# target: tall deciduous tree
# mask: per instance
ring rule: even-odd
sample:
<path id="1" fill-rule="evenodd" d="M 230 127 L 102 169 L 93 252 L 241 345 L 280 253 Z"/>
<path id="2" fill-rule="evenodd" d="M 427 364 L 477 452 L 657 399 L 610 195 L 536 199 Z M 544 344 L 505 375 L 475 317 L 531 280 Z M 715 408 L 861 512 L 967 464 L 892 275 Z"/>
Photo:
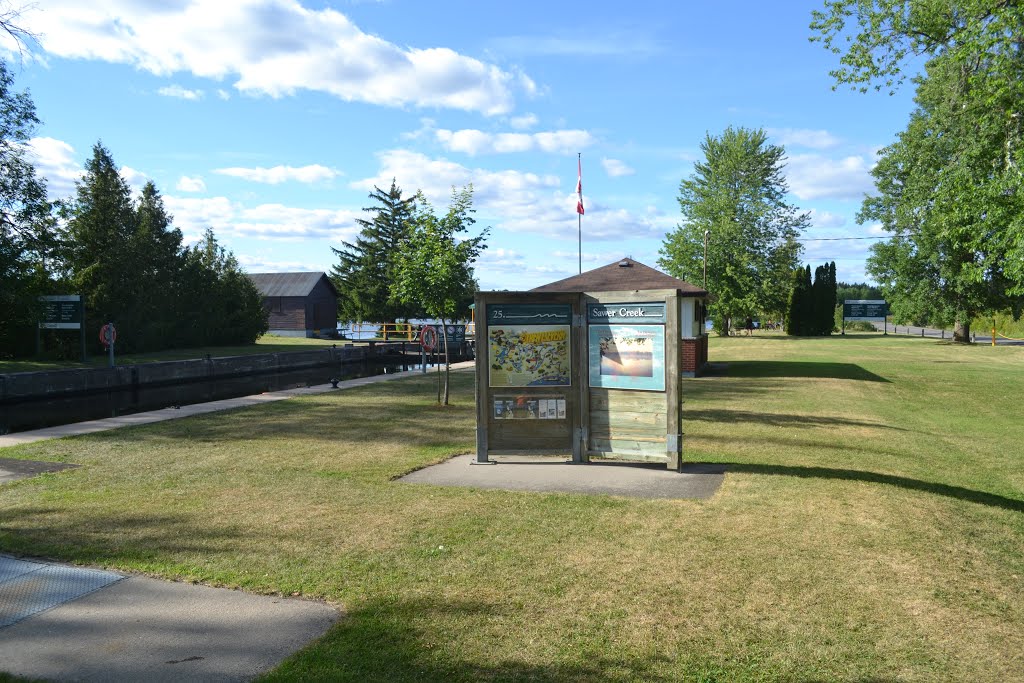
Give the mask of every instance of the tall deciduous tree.
<path id="1" fill-rule="evenodd" d="M 420 305 L 428 316 L 439 320 L 444 331 L 446 322 L 453 321 L 465 308 L 475 289 L 473 264 L 486 246 L 485 241 L 488 229 L 475 236 L 467 235 L 475 222 L 472 205 L 472 184 L 458 191 L 453 188 L 450 206 L 446 214 L 440 217 L 435 215 L 431 206 L 420 193 L 416 198 L 416 211 L 409 237 L 402 245 L 398 254 L 396 276 L 393 283 L 393 291 L 396 299 L 409 305 Z M 450 364 L 446 353 L 443 405 L 448 405 Z M 443 332 L 442 343 L 447 350 L 447 334 Z"/>
<path id="2" fill-rule="evenodd" d="M 344 243 L 341 249 L 332 249 L 339 261 L 332 269 L 332 277 L 339 292 L 339 315 L 343 320 L 385 322 L 408 318 L 421 313 L 417 303 L 397 301 L 392 295 L 392 283 L 395 277 L 397 255 L 403 242 L 408 239 L 415 209 L 415 197 L 402 198 L 402 191 L 393 180 L 389 191 L 384 191 L 375 186 L 369 195 L 376 205 L 362 209 L 374 215 L 371 219 L 356 219 L 362 229 L 353 243 Z"/>
<path id="3" fill-rule="evenodd" d="M 55 244 L 52 206 L 47 200 L 45 184 L 35 173 L 35 169 L 27 158 L 26 145 L 38 123 L 34 105 L 27 92 L 14 92 L 13 79 L 5 63 L 0 60 L 0 357 L 25 353 L 31 348 L 35 328 L 41 310 L 37 302 L 39 295 L 45 292 L 53 262 L 53 252 Z"/>
<path id="4" fill-rule="evenodd" d="M 894 89 L 906 79 L 905 65 L 910 56 L 927 56 L 924 74 L 915 78 L 917 106 L 905 131 L 886 149 L 874 171 L 877 193 L 865 201 L 859 219 L 880 222 L 894 237 L 874 247 L 868 270 L 882 284 L 896 318 L 939 324 L 954 323 L 954 338 L 966 342 L 971 318 L 986 311 L 1013 309 L 1019 315 L 1024 294 L 1024 115 L 1024 10 L 1019 3 L 993 0 L 954 0 L 947 2 L 914 2 L 910 0 L 835 0 L 817 13 L 811 26 L 820 41 L 840 56 L 840 67 L 832 72 L 837 82 L 864 90 L 870 87 Z"/>
<path id="5" fill-rule="evenodd" d="M 793 270 L 798 266 L 800 250 L 798 235 L 809 224 L 809 214 L 799 212 L 784 200 L 789 187 L 783 174 L 785 152 L 781 146 L 769 144 L 764 131 L 729 127 L 718 137 L 707 135 L 701 146 L 705 159 L 695 165 L 695 172 L 681 183 L 678 199 L 684 220 L 666 239 L 660 251 L 659 263 L 669 274 L 694 282 L 702 282 L 705 231 L 710 231 L 707 252 L 707 289 L 715 297 L 709 309 L 719 333 L 727 334 L 733 319 L 764 314 L 779 316 L 785 311 Z"/>

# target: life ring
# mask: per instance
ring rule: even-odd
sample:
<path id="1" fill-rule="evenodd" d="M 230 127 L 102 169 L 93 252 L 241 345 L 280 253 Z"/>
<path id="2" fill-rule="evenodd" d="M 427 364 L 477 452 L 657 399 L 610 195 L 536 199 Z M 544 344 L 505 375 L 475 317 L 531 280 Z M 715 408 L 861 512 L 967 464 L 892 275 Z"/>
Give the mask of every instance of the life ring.
<path id="1" fill-rule="evenodd" d="M 107 323 L 101 327 L 99 334 L 99 339 L 104 346 L 110 346 L 116 341 L 117 333 L 116 329 L 113 324 Z"/>
<path id="2" fill-rule="evenodd" d="M 435 327 L 431 326 L 424 326 L 421 331 L 420 338 L 421 344 L 425 350 L 432 351 L 438 344 L 438 333 Z"/>

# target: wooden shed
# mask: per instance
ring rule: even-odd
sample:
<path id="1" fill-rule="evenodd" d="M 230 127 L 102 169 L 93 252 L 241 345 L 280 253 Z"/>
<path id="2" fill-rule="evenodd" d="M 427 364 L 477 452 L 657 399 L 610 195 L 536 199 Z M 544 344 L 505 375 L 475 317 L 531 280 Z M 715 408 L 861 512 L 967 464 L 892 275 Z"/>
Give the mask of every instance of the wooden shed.
<path id="1" fill-rule="evenodd" d="M 263 303 L 269 315 L 269 333 L 285 336 L 332 337 L 337 334 L 338 291 L 324 272 L 292 272 L 288 273 L 253 273 L 247 274 L 263 296 Z"/>

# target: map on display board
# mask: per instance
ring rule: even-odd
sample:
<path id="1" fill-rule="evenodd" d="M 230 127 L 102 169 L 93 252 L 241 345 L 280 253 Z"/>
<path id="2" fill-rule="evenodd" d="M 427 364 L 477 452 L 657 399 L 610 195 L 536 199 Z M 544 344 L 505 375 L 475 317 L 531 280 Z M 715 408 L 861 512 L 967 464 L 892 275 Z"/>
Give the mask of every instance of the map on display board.
<path id="1" fill-rule="evenodd" d="M 491 324 L 488 328 L 489 387 L 566 386 L 570 385 L 570 325 L 499 325 Z"/>

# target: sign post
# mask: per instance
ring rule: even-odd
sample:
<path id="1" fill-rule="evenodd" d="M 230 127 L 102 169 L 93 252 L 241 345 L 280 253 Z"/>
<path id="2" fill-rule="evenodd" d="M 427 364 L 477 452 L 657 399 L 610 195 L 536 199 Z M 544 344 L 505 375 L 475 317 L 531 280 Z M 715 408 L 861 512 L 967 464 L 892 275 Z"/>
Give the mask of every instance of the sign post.
<path id="1" fill-rule="evenodd" d="M 81 295 L 41 295 L 40 300 L 43 304 L 43 316 L 37 327 L 36 343 L 36 350 L 37 354 L 41 353 L 41 340 L 40 329 L 53 329 L 80 330 L 81 357 L 83 362 L 87 360 L 84 318 L 84 302 Z"/>
<path id="2" fill-rule="evenodd" d="M 843 304 L 843 327 L 842 334 L 845 335 L 845 324 L 847 320 L 879 321 L 883 321 L 883 334 L 887 336 L 887 316 L 889 312 L 888 303 L 884 300 L 845 300 Z"/>

